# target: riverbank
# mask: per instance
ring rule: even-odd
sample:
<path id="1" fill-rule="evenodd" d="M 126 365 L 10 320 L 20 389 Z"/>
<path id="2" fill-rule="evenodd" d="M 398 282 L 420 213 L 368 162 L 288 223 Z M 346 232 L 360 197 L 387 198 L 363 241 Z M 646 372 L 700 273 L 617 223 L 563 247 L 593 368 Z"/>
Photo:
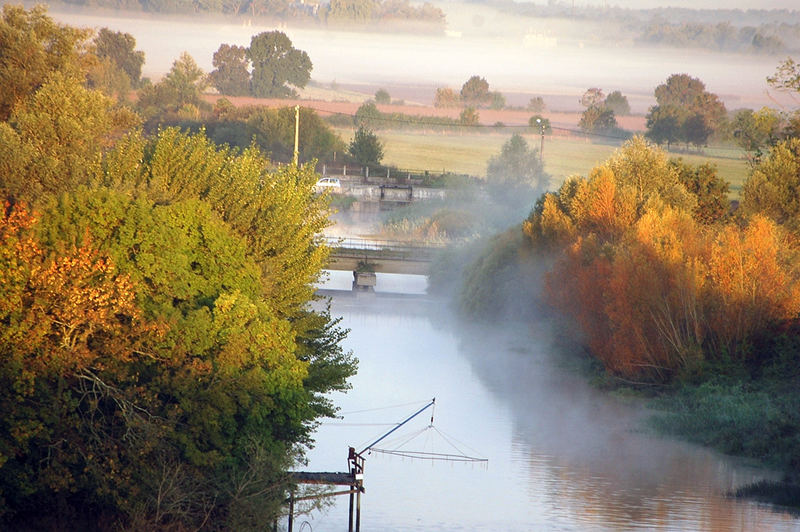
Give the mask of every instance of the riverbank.
<path id="1" fill-rule="evenodd" d="M 560 333 L 564 357 L 560 363 L 568 370 L 580 375 L 587 383 L 611 395 L 637 396 L 646 402 L 653 413 L 642 425 L 643 430 L 692 442 L 731 456 L 741 457 L 758 466 L 781 471 L 784 478 L 776 481 L 760 481 L 731 490 L 728 495 L 779 505 L 794 515 L 800 514 L 800 366 L 796 363 L 800 349 L 800 322 L 789 327 L 767 331 L 756 340 L 751 348 L 757 355 L 740 361 L 702 362 L 665 383 L 635 382 L 617 376 L 608 370 L 581 345 L 580 336 L 573 327 L 565 324 Z M 545 275 L 545 267 L 541 258 L 522 251 L 521 231 L 512 229 L 483 246 L 483 254 L 474 250 L 451 254 L 435 272 L 445 272 L 455 264 L 470 264 L 462 274 L 460 287 L 450 275 L 432 276 L 432 290 L 440 292 L 454 291 L 454 305 L 471 316 L 483 320 L 515 320 L 523 328 L 544 311 L 553 316 L 555 310 L 536 302 L 539 295 L 532 277 Z"/>
<path id="2" fill-rule="evenodd" d="M 385 450 L 421 451 L 468 455 L 489 459 L 488 465 L 413 459 L 375 452 L 368 454 L 362 499 L 362 529 L 379 532 L 401 530 L 420 532 L 566 530 L 770 530 L 784 532 L 796 530 L 800 520 L 752 502 L 724 496 L 743 484 L 781 477 L 702 447 L 640 430 L 646 411 L 640 398 L 621 397 L 588 384 L 584 376 L 562 366 L 561 345 L 556 345 L 547 317 L 534 322 L 477 324 L 472 320 L 461 320 L 429 298 L 342 295 L 338 291 L 331 303 L 331 311 L 350 332 L 343 346 L 359 357 L 359 370 L 348 393 L 335 395 L 342 418 L 323 423 L 315 434 L 315 444 L 303 471 L 340 471 L 349 445 L 362 448 L 417 410 L 417 402 L 436 397 L 435 417 L 419 416 L 379 445 Z M 330 510 L 296 519 L 296 525 L 307 520 L 314 530 L 338 530 L 347 524 L 348 498 L 339 496 Z M 397 289 L 414 290 L 416 279 L 405 278 Z M 460 450 L 453 450 L 430 425 L 448 437 Z"/>

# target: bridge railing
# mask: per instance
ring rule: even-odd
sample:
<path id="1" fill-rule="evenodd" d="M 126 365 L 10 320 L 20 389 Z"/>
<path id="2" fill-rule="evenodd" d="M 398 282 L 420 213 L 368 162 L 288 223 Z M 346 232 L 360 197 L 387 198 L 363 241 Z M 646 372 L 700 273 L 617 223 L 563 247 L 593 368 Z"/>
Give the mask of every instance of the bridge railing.
<path id="1" fill-rule="evenodd" d="M 329 247 L 338 248 L 379 250 L 388 249 L 423 249 L 427 250 L 436 249 L 441 249 L 445 247 L 445 243 L 429 242 L 412 242 L 396 240 L 372 239 L 349 237 L 324 236 L 324 240 Z"/>
<path id="2" fill-rule="evenodd" d="M 324 238 L 327 245 L 332 248 L 335 255 L 359 258 L 379 258 L 399 260 L 430 260 L 435 252 L 444 248 L 446 244 L 432 243 L 412 243 L 401 241 L 364 239 L 360 238 L 342 238 L 328 236 Z"/>

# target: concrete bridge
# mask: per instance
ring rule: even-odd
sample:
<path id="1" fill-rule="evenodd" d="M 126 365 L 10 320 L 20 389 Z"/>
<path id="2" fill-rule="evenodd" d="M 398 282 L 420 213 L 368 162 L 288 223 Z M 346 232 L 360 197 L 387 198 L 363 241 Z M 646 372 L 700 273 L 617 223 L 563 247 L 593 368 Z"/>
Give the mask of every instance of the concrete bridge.
<path id="1" fill-rule="evenodd" d="M 403 204 L 415 201 L 446 198 L 446 190 L 442 188 L 433 188 L 407 184 L 395 184 L 373 183 L 365 184 L 358 182 L 341 180 L 341 190 L 331 190 L 330 193 L 353 196 L 360 201 L 377 202 L 384 204 Z"/>
<path id="2" fill-rule="evenodd" d="M 333 270 L 353 271 L 354 275 L 354 288 L 360 286 L 367 287 L 374 286 L 374 273 L 394 273 L 427 275 L 434 255 L 444 247 L 443 245 L 410 243 L 398 241 L 327 237 L 327 243 L 332 249 L 327 268 Z"/>

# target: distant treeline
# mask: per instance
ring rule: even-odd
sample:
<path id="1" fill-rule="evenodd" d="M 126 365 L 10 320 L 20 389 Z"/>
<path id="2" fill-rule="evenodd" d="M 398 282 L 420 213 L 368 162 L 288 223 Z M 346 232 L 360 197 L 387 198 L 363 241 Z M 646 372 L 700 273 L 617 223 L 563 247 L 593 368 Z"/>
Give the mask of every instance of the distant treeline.
<path id="1" fill-rule="evenodd" d="M 441 128 L 458 128 L 468 124 L 461 118 L 419 115 L 412 115 L 396 112 L 387 113 L 381 112 L 373 102 L 367 102 L 359 107 L 354 116 L 343 114 L 336 114 L 325 119 L 333 126 L 346 127 L 357 125 L 362 125 L 374 130 L 389 129 L 415 129 L 428 127 Z"/>
<path id="2" fill-rule="evenodd" d="M 288 20 L 304 20 L 315 23 L 341 25 L 386 23 L 395 24 L 401 27 L 410 23 L 415 30 L 424 29 L 441 32 L 445 29 L 445 16 L 442 10 L 426 2 L 421 5 L 413 5 L 407 0 L 332 0 L 328 3 L 297 0 L 94 0 L 90 2 L 86 0 L 63 0 L 68 4 L 131 10 L 170 14 L 225 14 Z"/>
<path id="3" fill-rule="evenodd" d="M 664 21 L 654 22 L 645 27 L 635 42 L 691 48 L 702 48 L 721 51 L 752 52 L 759 53 L 778 53 L 797 48 L 797 44 L 800 40 L 800 25 L 776 24 L 762 25 L 758 27 L 748 26 L 738 28 L 727 22 L 714 24 L 702 23 L 688 23 L 674 24 Z"/>
<path id="4" fill-rule="evenodd" d="M 519 3 L 508 0 L 491 1 L 492 6 L 504 12 L 536 18 L 560 18 L 614 24 L 616 29 L 605 33 L 613 40 L 623 35 L 639 43 L 729 51 L 760 53 L 777 53 L 794 51 L 800 49 L 800 11 L 783 9 L 779 10 L 694 9 L 678 8 L 634 9 L 617 7 L 577 6 L 570 2 L 551 1 L 546 4 Z"/>

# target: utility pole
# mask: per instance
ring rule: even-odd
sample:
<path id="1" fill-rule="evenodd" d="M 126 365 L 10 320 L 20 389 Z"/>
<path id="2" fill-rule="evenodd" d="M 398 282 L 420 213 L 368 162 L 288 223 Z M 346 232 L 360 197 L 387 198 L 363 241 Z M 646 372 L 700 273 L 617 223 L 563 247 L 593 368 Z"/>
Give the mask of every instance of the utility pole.
<path id="1" fill-rule="evenodd" d="M 537 118 L 536 121 L 538 125 L 539 123 L 540 129 L 541 138 L 540 143 L 540 161 L 543 166 L 543 155 L 544 133 L 544 125 L 541 118 Z"/>
<path id="2" fill-rule="evenodd" d="M 299 152 L 299 114 L 300 106 L 296 104 L 295 109 L 295 132 L 294 143 L 293 162 L 296 168 L 298 166 Z"/>

